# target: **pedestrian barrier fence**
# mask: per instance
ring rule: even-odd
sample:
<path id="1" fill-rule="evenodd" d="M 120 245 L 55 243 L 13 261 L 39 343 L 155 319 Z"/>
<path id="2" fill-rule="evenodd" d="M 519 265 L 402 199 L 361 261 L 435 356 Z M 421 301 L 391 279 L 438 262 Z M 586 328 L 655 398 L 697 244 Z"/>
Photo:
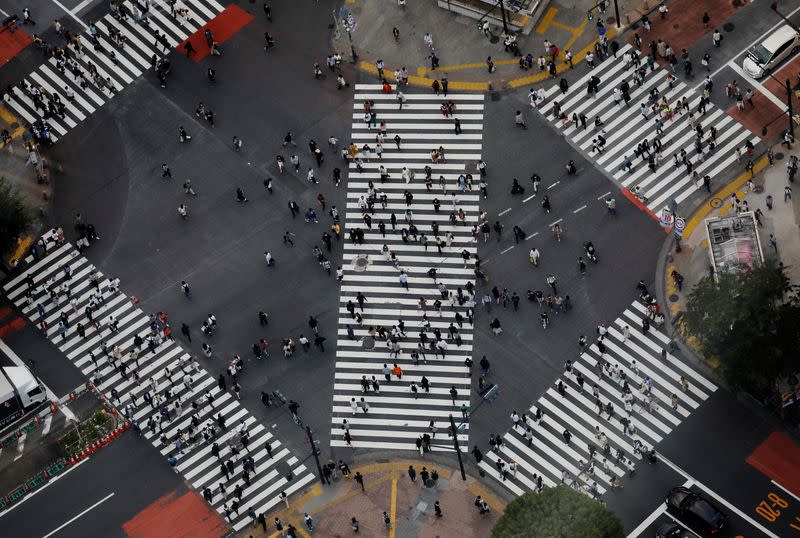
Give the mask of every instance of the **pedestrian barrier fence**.
<path id="1" fill-rule="evenodd" d="M 19 485 L 12 490 L 6 495 L 0 498 L 0 512 L 4 511 L 41 487 L 70 467 L 69 463 L 66 458 L 62 457 L 52 463 L 45 469 Z"/>

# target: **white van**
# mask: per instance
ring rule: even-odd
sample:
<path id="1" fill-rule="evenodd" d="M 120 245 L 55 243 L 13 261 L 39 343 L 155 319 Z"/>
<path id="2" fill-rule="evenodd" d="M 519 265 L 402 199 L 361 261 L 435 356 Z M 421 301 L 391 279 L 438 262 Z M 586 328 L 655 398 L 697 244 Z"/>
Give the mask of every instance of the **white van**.
<path id="1" fill-rule="evenodd" d="M 31 372 L 26 368 L 18 366 L 0 367 L 0 428 L 14 421 L 26 411 L 46 400 L 47 396 L 45 388 Z"/>
<path id="2" fill-rule="evenodd" d="M 800 34 L 787 24 L 776 30 L 761 43 L 756 45 L 749 50 L 742 64 L 743 70 L 751 77 L 758 79 L 763 77 L 800 46 Z"/>

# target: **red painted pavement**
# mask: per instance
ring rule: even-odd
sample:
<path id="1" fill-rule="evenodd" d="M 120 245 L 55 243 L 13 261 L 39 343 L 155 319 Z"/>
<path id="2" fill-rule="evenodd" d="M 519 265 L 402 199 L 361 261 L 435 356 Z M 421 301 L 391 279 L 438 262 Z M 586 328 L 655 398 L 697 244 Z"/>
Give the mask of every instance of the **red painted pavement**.
<path id="1" fill-rule="evenodd" d="M 27 46 L 32 43 L 32 38 L 22 29 L 18 28 L 13 34 L 8 29 L 0 33 L 0 65 L 4 65 L 23 50 Z"/>
<path id="2" fill-rule="evenodd" d="M 5 337 L 12 332 L 20 330 L 26 326 L 26 322 L 24 318 L 19 317 L 15 317 L 11 321 L 0 326 L 0 338 Z"/>
<path id="3" fill-rule="evenodd" d="M 214 40 L 220 45 L 229 39 L 239 31 L 254 18 L 251 14 L 235 5 L 232 4 L 192 35 L 178 45 L 177 49 L 179 53 L 185 54 L 184 44 L 189 40 L 196 52 L 189 57 L 196 62 L 200 61 L 210 54 L 210 48 L 207 44 L 204 34 L 206 28 L 210 29 Z"/>
<path id="4" fill-rule="evenodd" d="M 131 538 L 218 538 L 228 533 L 228 527 L 219 515 L 195 492 L 188 492 L 178 497 L 174 491 L 157 500 L 122 525 L 125 535 Z"/>
<path id="5" fill-rule="evenodd" d="M 666 19 L 662 20 L 656 10 L 649 16 L 651 23 L 651 31 L 647 32 L 644 28 L 640 27 L 635 30 L 642 39 L 642 50 L 645 54 L 649 54 L 651 40 L 656 42 L 660 39 L 671 46 L 679 57 L 681 49 L 688 49 L 702 39 L 708 39 L 710 45 L 711 39 L 710 35 L 716 27 L 721 27 L 724 21 L 736 11 L 731 0 L 674 0 L 666 4 L 669 10 Z M 702 19 L 704 12 L 708 12 L 711 19 L 708 28 L 703 27 Z M 702 68 L 699 58 L 693 58 L 695 72 L 699 75 Z M 633 32 L 626 38 L 629 43 L 633 43 Z M 664 66 L 666 62 L 660 58 L 659 62 Z M 714 65 L 713 51 L 711 65 Z"/>
<path id="6" fill-rule="evenodd" d="M 621 191 L 623 195 L 631 201 L 634 205 L 647 214 L 656 220 L 660 221 L 659 217 L 648 208 L 647 205 L 637 198 L 630 190 L 626 188 L 622 188 Z"/>
<path id="7" fill-rule="evenodd" d="M 800 447 L 784 434 L 776 431 L 760 444 L 756 449 L 745 461 L 796 495 L 800 495 Z"/>

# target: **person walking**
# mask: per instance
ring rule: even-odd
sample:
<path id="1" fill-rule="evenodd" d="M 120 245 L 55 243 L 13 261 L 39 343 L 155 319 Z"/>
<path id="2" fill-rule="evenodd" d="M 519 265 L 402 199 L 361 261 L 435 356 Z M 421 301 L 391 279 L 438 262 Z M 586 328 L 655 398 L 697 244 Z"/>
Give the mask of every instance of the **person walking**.
<path id="1" fill-rule="evenodd" d="M 524 118 L 522 112 L 523 111 L 517 110 L 515 114 L 515 125 L 524 129 L 527 129 Z"/>
<path id="2" fill-rule="evenodd" d="M 365 492 L 364 478 L 362 474 L 361 473 L 357 471 L 354 476 L 354 480 L 361 486 L 362 492 Z"/>
<path id="3" fill-rule="evenodd" d="M 407 472 L 410 479 L 412 483 L 416 483 L 416 479 L 417 473 L 413 466 L 414 465 L 409 465 L 408 471 Z"/>

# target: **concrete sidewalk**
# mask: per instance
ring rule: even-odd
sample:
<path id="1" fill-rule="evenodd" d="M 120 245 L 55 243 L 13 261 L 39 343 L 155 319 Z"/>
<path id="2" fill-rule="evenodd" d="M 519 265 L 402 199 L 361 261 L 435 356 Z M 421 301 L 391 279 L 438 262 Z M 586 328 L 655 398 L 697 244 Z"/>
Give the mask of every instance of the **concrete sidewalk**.
<path id="1" fill-rule="evenodd" d="M 350 477 L 342 477 L 338 471 L 330 486 L 316 486 L 299 497 L 290 500 L 288 508 L 283 505 L 266 515 L 267 531 L 256 525 L 240 533 L 243 538 L 276 537 L 274 518 L 279 517 L 285 526 L 291 523 L 304 538 L 310 536 L 303 523 L 304 514 L 309 513 L 314 521 L 314 536 L 335 537 L 353 534 L 350 521 L 355 516 L 360 525 L 359 536 L 419 537 L 456 536 L 463 538 L 485 538 L 504 510 L 505 502 L 489 491 L 476 479 L 468 475 L 466 481 L 462 480 L 457 469 L 441 467 L 431 460 L 402 460 L 397 462 L 366 464 L 352 467 Z M 438 481 L 423 485 L 419 475 L 425 466 L 430 473 L 435 469 L 439 476 Z M 490 505 L 491 513 L 481 516 L 473 503 L 478 494 Z M 386 529 L 382 515 L 385 510 L 391 518 L 393 529 Z M 410 480 L 407 469 L 412 464 L 417 472 L 416 483 Z M 353 478 L 358 471 L 364 478 L 364 491 Z M 434 515 L 434 504 L 438 500 L 443 515 L 440 519 Z"/>
<path id="2" fill-rule="evenodd" d="M 356 19 L 358 27 L 352 34 L 353 45 L 359 57 L 358 68 L 363 71 L 376 74 L 375 62 L 380 58 L 384 61 L 387 80 L 394 82 L 393 71 L 404 66 L 410 73 L 409 84 L 429 87 L 432 81 L 446 71 L 451 89 L 476 90 L 503 89 L 520 87 L 550 79 L 547 71 L 541 72 L 535 63 L 538 57 L 545 54 L 544 41 L 549 40 L 561 50 L 557 63 L 559 72 L 570 68 L 563 62 L 565 50 L 571 50 L 574 63 L 579 63 L 598 38 L 596 22 L 600 19 L 606 20 L 610 40 L 616 33 L 612 9 L 589 22 L 586 11 L 597 4 L 596 0 L 552 1 L 530 35 L 519 35 L 517 41 L 523 56 L 529 53 L 534 56 L 534 67 L 528 70 L 521 69 L 518 58 L 505 51 L 501 36 L 503 29 L 491 26 L 492 37 L 487 37 L 478 29 L 476 20 L 450 12 L 431 1 L 411 0 L 403 10 L 394 2 L 370 2 L 358 0 L 343 6 Z M 350 59 L 350 45 L 347 33 L 340 25 L 338 39 L 335 30 L 332 49 L 341 53 L 343 58 Z M 422 38 L 429 31 L 432 36 L 435 53 L 440 62 L 438 70 L 431 70 L 431 51 Z M 489 74 L 486 59 L 492 57 L 497 70 Z M 391 31 L 396 27 L 401 33 L 396 42 Z"/>
<path id="3" fill-rule="evenodd" d="M 705 276 L 709 274 L 711 263 L 704 219 L 731 214 L 734 210 L 731 195 L 735 193 L 740 200 L 747 200 L 750 210 L 760 209 L 763 213 L 762 225 L 758 230 L 763 252 L 765 257 L 777 256 L 786 267 L 786 274 L 794 285 L 800 284 L 800 190 L 791 198 L 784 200 L 784 188 L 797 186 L 788 181 L 787 166 L 790 155 L 800 156 L 800 145 L 795 145 L 788 153 L 785 147 L 779 146 L 774 147 L 775 157 L 774 164 L 770 165 L 766 155 L 756 162 L 752 179 L 753 189 L 748 189 L 748 182 L 751 178 L 750 172 L 743 173 L 719 191 L 715 191 L 694 215 L 688 219 L 682 245 L 682 252 L 676 253 L 672 248 L 666 257 L 663 283 L 670 317 L 673 318 L 685 309 L 688 296 L 694 286 Z M 684 278 L 682 290 L 678 290 L 671 276 L 672 270 L 677 270 Z M 769 237 L 772 233 L 777 241 L 777 250 L 770 246 Z M 767 195 L 772 195 L 773 205 L 771 211 L 766 204 Z M 696 345 L 689 339 L 688 344 L 697 350 Z"/>

